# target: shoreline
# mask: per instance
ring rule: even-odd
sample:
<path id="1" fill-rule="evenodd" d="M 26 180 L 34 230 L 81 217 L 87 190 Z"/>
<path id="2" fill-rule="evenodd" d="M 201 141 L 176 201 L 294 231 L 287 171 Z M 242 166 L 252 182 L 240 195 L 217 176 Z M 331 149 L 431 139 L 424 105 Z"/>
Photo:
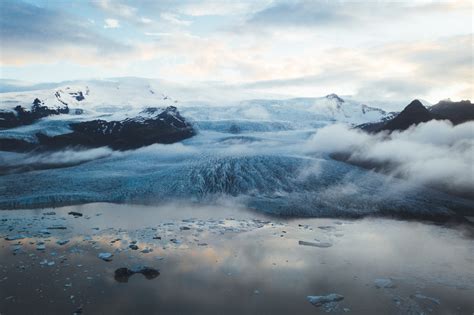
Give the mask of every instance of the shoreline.
<path id="1" fill-rule="evenodd" d="M 312 216 L 278 214 L 260 210 L 252 207 L 247 207 L 243 204 L 237 203 L 238 208 L 271 218 L 288 220 L 297 219 L 339 219 L 352 220 L 375 219 L 384 219 L 404 221 L 411 221 L 424 223 L 443 224 L 463 224 L 474 225 L 474 216 L 454 212 L 443 215 L 438 213 L 428 215 L 421 213 L 382 211 L 375 213 L 344 215 L 338 213 L 333 216 L 328 215 Z M 165 207 L 172 205 L 185 206 L 204 207 L 208 206 L 215 207 L 227 206 L 226 202 L 220 204 L 220 200 L 215 200 L 208 203 L 197 201 L 193 201 L 183 199 L 174 201 L 165 201 L 161 203 L 152 202 L 146 203 L 97 201 L 73 202 L 66 202 L 52 206 L 46 203 L 42 204 L 37 204 L 30 207 L 21 206 L 17 208 L 0 208 L 0 213 L 3 211 L 24 211 L 54 209 L 60 209 L 74 207 L 92 207 L 104 205 L 113 205 L 121 207 L 137 207 L 142 208 Z"/>

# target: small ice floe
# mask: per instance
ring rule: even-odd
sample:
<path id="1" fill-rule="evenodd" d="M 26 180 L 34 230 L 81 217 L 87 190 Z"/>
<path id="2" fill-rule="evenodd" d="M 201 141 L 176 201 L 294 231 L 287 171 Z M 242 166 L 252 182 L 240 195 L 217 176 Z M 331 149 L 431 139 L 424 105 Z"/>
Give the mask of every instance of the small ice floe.
<path id="1" fill-rule="evenodd" d="M 299 241 L 298 244 L 301 245 L 306 246 L 310 246 L 322 248 L 327 248 L 332 246 L 332 244 L 328 242 L 313 242 L 303 241 Z"/>
<path id="2" fill-rule="evenodd" d="M 130 243 L 129 248 L 133 250 L 137 250 L 140 248 L 135 244 L 131 244 Z"/>
<path id="3" fill-rule="evenodd" d="M 46 259 L 43 260 L 38 264 L 43 265 L 51 266 L 55 265 L 55 262 L 53 261 L 49 261 Z"/>
<path id="4" fill-rule="evenodd" d="M 36 247 L 36 249 L 42 251 L 46 249 L 45 246 L 45 244 L 43 243 L 39 243 Z"/>
<path id="5" fill-rule="evenodd" d="M 181 226 L 180 229 L 182 231 L 189 230 L 191 229 L 187 226 Z"/>
<path id="6" fill-rule="evenodd" d="M 178 240 L 173 238 L 174 239 L 170 239 L 170 243 L 171 242 L 178 245 L 181 244 L 181 241 Z"/>
<path id="7" fill-rule="evenodd" d="M 428 300 L 438 305 L 440 305 L 441 304 L 439 299 L 438 299 L 431 297 L 426 296 L 421 294 L 415 294 L 414 297 L 420 299 L 424 300 Z"/>
<path id="8" fill-rule="evenodd" d="M 147 247 L 145 248 L 140 252 L 142 253 L 146 253 L 144 254 L 152 252 L 154 250 L 151 248 Z"/>
<path id="9" fill-rule="evenodd" d="M 67 229 L 67 227 L 59 225 L 54 225 L 46 228 L 49 230 L 63 230 Z"/>
<path id="10" fill-rule="evenodd" d="M 111 253 L 105 252 L 103 253 L 99 253 L 98 258 L 102 259 L 103 260 L 108 262 L 112 260 L 113 254 Z"/>
<path id="11" fill-rule="evenodd" d="M 66 244 L 69 243 L 69 240 L 63 239 L 65 240 L 58 240 L 56 243 L 61 246 Z"/>
<path id="12" fill-rule="evenodd" d="M 326 231 L 336 229 L 334 228 L 336 227 L 327 225 L 325 226 L 318 226 L 319 229 L 326 230 Z"/>
<path id="13" fill-rule="evenodd" d="M 80 306 L 80 307 L 76 309 L 76 311 L 72 314 L 74 315 L 78 315 L 83 313 L 83 306 Z"/>
<path id="14" fill-rule="evenodd" d="M 41 213 L 44 215 L 56 215 L 56 212 L 52 211 L 48 212 Z"/>
<path id="15" fill-rule="evenodd" d="M 15 245 L 11 247 L 11 250 L 14 252 L 18 252 L 22 250 L 23 246 L 18 244 L 19 245 Z"/>
<path id="16" fill-rule="evenodd" d="M 206 243 L 199 243 L 196 245 L 201 246 L 208 246 L 208 244 Z"/>
<path id="17" fill-rule="evenodd" d="M 26 236 L 25 235 L 17 234 L 19 235 L 14 235 L 5 237 L 5 240 L 10 241 L 16 240 L 20 240 L 26 238 Z"/>
<path id="18" fill-rule="evenodd" d="M 67 213 L 69 214 L 67 215 L 71 215 L 75 217 L 75 218 L 80 217 L 84 216 L 82 215 L 84 214 L 77 212 L 71 211 Z"/>
<path id="19" fill-rule="evenodd" d="M 38 232 L 45 235 L 50 235 L 51 233 L 52 232 L 48 231 L 48 229 L 42 229 Z"/>
<path id="20" fill-rule="evenodd" d="M 394 288 L 395 286 L 395 285 L 391 279 L 385 278 L 374 279 L 374 283 L 377 288 Z"/>
<path id="21" fill-rule="evenodd" d="M 344 296 L 339 294 L 333 293 L 330 294 L 321 296 L 307 296 L 307 300 L 313 305 L 317 307 L 322 306 L 323 304 L 340 301 L 344 299 Z"/>
<path id="22" fill-rule="evenodd" d="M 114 274 L 114 279 L 118 282 L 126 283 L 130 277 L 137 273 L 140 273 L 144 275 L 146 279 L 150 280 L 155 278 L 159 276 L 160 275 L 159 271 L 153 268 L 148 267 L 144 266 L 136 266 L 136 267 L 129 268 L 131 269 L 125 267 L 117 269 Z"/>

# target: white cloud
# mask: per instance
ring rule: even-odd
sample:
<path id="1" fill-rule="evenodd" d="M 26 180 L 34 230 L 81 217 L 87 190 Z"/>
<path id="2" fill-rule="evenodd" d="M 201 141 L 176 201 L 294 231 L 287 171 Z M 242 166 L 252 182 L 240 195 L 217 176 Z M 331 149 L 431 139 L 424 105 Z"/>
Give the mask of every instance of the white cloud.
<path id="1" fill-rule="evenodd" d="M 411 128 L 402 132 L 394 132 L 388 136 L 384 134 L 372 135 L 341 125 L 334 125 L 320 129 L 308 143 L 308 151 L 313 152 L 342 153 L 350 154 L 349 160 L 357 164 L 361 163 L 384 167 L 384 171 L 394 176 L 405 178 L 414 183 L 431 186 L 463 194 L 468 194 L 474 192 L 474 123 L 470 122 L 454 126 L 449 121 L 430 121 Z"/>
<path id="2" fill-rule="evenodd" d="M 193 22 L 189 21 L 180 19 L 178 15 L 170 13 L 162 13 L 160 16 L 162 19 L 166 21 L 176 25 L 188 26 Z"/>
<path id="3" fill-rule="evenodd" d="M 120 24 L 118 20 L 114 19 L 111 19 L 109 18 L 104 20 L 104 28 L 119 28 L 120 26 Z"/>

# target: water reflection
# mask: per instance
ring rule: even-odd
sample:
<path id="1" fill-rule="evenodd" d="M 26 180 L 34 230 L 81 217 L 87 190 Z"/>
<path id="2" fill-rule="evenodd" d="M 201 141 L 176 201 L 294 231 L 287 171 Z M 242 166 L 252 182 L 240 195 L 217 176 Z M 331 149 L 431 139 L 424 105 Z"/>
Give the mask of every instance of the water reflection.
<path id="1" fill-rule="evenodd" d="M 0 240 L 0 296 L 13 298 L 0 300 L 0 312 L 8 314 L 45 313 L 70 313 L 82 305 L 85 313 L 97 314 L 166 313 L 237 314 L 313 314 L 317 309 L 306 300 L 306 296 L 336 293 L 345 297 L 332 312 L 343 313 L 346 307 L 356 314 L 392 314 L 430 311 L 434 314 L 462 313 L 472 312 L 474 244 L 463 231 L 473 229 L 467 225 L 450 228 L 416 222 L 370 219 L 355 221 L 320 219 L 286 219 L 260 216 L 249 211 L 233 211 L 222 206 L 197 208 L 186 206 L 179 208 L 140 208 L 102 204 L 55 209 L 56 215 L 46 216 L 37 211 L 13 211 L 0 213 L 7 224 L 0 225 L 1 236 L 26 233 L 28 238 L 14 241 Z M 377 289 L 373 280 L 388 277 L 396 286 L 391 289 Z M 62 224 L 68 229 L 51 231 L 50 235 L 42 235 L 39 231 L 52 224 Z M 299 241 L 331 243 L 331 247 L 323 248 L 299 245 Z M 107 263 L 97 257 L 100 252 L 113 252 L 113 260 Z M 80 218 L 74 218 L 66 213 L 72 210 L 85 214 Z M 430 297 L 440 301 L 440 305 L 416 296 Z M 45 250 L 37 251 L 37 242 L 45 242 Z M 70 240 L 65 245 L 57 245 L 56 240 Z M 137 251 L 129 248 L 132 243 L 137 245 Z M 45 259 L 54 265 L 41 264 Z M 13 250 L 13 246 L 21 246 L 20 250 Z"/>

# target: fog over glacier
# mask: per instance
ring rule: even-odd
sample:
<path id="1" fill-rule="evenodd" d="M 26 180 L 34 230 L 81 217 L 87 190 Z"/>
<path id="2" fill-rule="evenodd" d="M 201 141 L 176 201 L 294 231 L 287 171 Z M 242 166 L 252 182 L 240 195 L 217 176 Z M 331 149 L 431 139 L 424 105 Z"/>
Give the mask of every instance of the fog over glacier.
<path id="1" fill-rule="evenodd" d="M 311 152 L 350 153 L 349 161 L 371 162 L 387 166 L 386 172 L 390 175 L 404 178 L 411 182 L 418 184 L 446 188 L 453 191 L 468 192 L 474 188 L 474 171 L 473 167 L 474 157 L 474 122 L 469 122 L 455 126 L 446 120 L 439 121 L 433 120 L 401 132 L 397 131 L 390 134 L 368 134 L 359 130 L 351 128 L 346 125 L 336 124 L 321 129 L 307 142 Z"/>

